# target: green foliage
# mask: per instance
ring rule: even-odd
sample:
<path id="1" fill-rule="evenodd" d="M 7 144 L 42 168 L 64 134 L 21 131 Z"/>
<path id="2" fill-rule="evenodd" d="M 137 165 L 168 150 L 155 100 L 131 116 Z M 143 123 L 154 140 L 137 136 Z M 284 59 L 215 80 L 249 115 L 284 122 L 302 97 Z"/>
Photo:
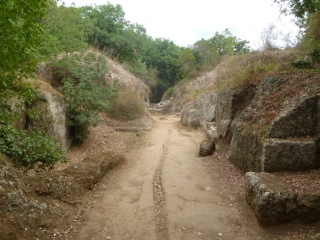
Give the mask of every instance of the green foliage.
<path id="1" fill-rule="evenodd" d="M 311 63 L 307 61 L 301 60 L 293 62 L 292 61 L 292 66 L 299 69 L 311 69 L 313 68 Z"/>
<path id="2" fill-rule="evenodd" d="M 220 35 L 217 31 L 216 33 L 213 37 L 208 40 L 209 45 L 213 48 L 214 48 L 217 53 L 221 56 L 225 56 L 225 55 L 229 56 L 248 53 L 250 50 L 249 46 L 247 45 L 249 42 L 245 40 L 242 40 L 232 35 L 228 29 L 224 29 L 226 30 L 221 34 Z"/>
<path id="3" fill-rule="evenodd" d="M 68 116 L 68 124 L 73 127 L 74 127 L 76 143 L 83 143 L 89 132 L 89 127 L 96 124 L 99 119 L 98 114 L 101 111 L 107 111 L 109 107 L 109 100 L 116 95 L 115 89 L 112 88 L 105 85 L 104 81 L 104 77 L 107 71 L 105 58 L 92 53 L 88 53 L 86 54 L 75 54 L 65 58 L 60 59 L 56 64 L 60 66 L 64 66 L 71 74 L 70 77 L 63 78 L 63 83 L 62 90 L 64 94 L 64 99 L 66 104 Z"/>
<path id="4" fill-rule="evenodd" d="M 149 38 L 146 43 L 146 47 L 142 55 L 142 62 L 146 62 L 145 63 L 148 69 L 156 69 L 158 73 L 158 80 L 156 85 L 152 86 L 152 94 L 150 98 L 152 102 L 157 102 L 161 99 L 167 88 L 173 85 L 180 80 L 179 73 L 179 67 L 177 59 L 178 59 L 180 48 L 171 41 L 170 40 L 158 38 L 156 39 Z"/>
<path id="5" fill-rule="evenodd" d="M 43 57 L 54 57 L 61 53 L 68 53 L 85 49 L 87 46 L 86 40 L 87 41 L 86 31 L 90 26 L 90 22 L 86 19 L 81 17 L 80 9 L 73 7 L 67 7 L 63 5 L 57 6 L 57 2 L 50 0 L 48 4 L 45 18 L 43 19 L 44 33 L 41 38 L 41 43 L 39 47 L 40 52 Z"/>
<path id="6" fill-rule="evenodd" d="M 171 87 L 167 89 L 166 94 L 167 96 L 171 97 L 173 95 L 174 91 L 174 87 Z"/>
<path id="7" fill-rule="evenodd" d="M 185 48 L 187 49 L 182 49 L 179 53 L 178 59 L 178 63 L 180 68 L 180 74 L 182 78 L 186 78 L 190 76 L 190 75 L 195 69 L 195 57 L 192 52 L 190 48 Z"/>
<path id="8" fill-rule="evenodd" d="M 313 14 L 317 11 L 320 10 L 320 1 L 316 0 L 274 0 L 274 2 L 279 4 L 282 12 L 285 14 L 292 14 L 299 20 L 297 21 L 303 22 L 308 16 Z"/>
<path id="9" fill-rule="evenodd" d="M 320 57 L 320 45 L 316 47 L 308 53 L 313 59 L 319 59 Z"/>
<path id="10" fill-rule="evenodd" d="M 0 151 L 4 154 L 8 156 L 17 166 L 21 166 L 27 169 L 30 169 L 36 167 L 51 170 L 57 162 L 66 162 L 63 151 L 60 150 L 58 143 L 50 139 L 43 137 L 43 134 L 40 132 L 35 132 L 27 134 L 24 130 L 17 130 L 8 125 L 0 125 Z"/>
<path id="11" fill-rule="evenodd" d="M 153 68 L 147 68 L 146 64 L 141 62 L 142 61 L 138 61 L 138 62 L 134 64 L 124 63 L 127 69 L 132 73 L 138 77 L 145 83 L 149 86 L 152 87 L 154 87 L 157 83 L 157 77 L 158 73 L 157 69 Z"/>
<path id="12" fill-rule="evenodd" d="M 143 101 L 141 100 L 137 94 L 132 93 L 128 91 L 122 91 L 124 92 L 119 92 L 118 97 L 113 100 L 111 104 L 110 110 L 108 112 L 109 116 L 115 119 L 122 120 L 133 120 L 142 117 L 145 113 L 145 106 Z"/>
<path id="13" fill-rule="evenodd" d="M 22 78 L 27 78 L 30 74 L 34 72 L 37 64 L 37 53 L 36 48 L 39 43 L 39 37 L 42 31 L 39 21 L 44 15 L 47 0 L 32 1 L 34 0 L 5 0 L 0 2 L 0 58 L 0 94 L 1 98 L 0 109 L 0 122 L 9 121 L 11 114 L 11 106 L 10 102 L 13 98 L 17 98 L 20 100 L 23 98 L 32 98 L 34 94 L 28 85 L 22 82 Z"/>

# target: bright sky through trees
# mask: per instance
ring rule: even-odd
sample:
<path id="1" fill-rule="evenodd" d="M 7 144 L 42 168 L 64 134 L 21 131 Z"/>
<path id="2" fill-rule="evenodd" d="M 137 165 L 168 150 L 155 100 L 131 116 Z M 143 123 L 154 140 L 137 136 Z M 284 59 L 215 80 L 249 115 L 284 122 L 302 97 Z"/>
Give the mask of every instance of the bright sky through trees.
<path id="1" fill-rule="evenodd" d="M 217 31 L 220 32 L 228 28 L 232 34 L 242 39 L 250 41 L 250 46 L 255 49 L 262 45 L 260 34 L 273 23 L 286 36 L 289 32 L 292 39 L 297 35 L 298 29 L 292 21 L 292 18 L 280 15 L 280 10 L 278 5 L 273 3 L 273 0 L 197 0 L 173 0 L 138 0 L 134 1 L 130 0 L 108 0 L 113 5 L 120 4 L 126 14 L 125 18 L 130 21 L 142 25 L 147 29 L 147 33 L 153 37 L 167 38 L 173 41 L 180 46 L 188 46 L 203 38 L 207 39 L 213 36 Z M 68 7 L 73 1 L 77 7 L 85 5 L 97 4 L 98 5 L 107 4 L 107 0 L 63 0 Z"/>

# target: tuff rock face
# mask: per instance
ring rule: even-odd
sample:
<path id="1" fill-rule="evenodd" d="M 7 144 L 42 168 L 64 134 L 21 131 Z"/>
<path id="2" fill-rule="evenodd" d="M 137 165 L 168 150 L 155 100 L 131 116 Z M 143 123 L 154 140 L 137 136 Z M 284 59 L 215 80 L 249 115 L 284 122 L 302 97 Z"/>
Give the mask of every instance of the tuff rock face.
<path id="1" fill-rule="evenodd" d="M 231 142 L 233 135 L 232 127 L 235 123 L 239 117 L 241 113 L 250 103 L 256 91 L 255 86 L 250 85 L 244 86 L 234 89 L 228 89 L 217 94 L 217 98 L 216 107 L 216 115 L 215 115 L 217 126 L 217 134 L 219 137 L 219 146 L 221 150 L 227 151 L 229 150 Z"/>
<path id="2" fill-rule="evenodd" d="M 216 144 L 218 141 L 216 130 L 216 123 L 215 119 L 216 113 L 216 102 L 217 94 L 200 94 L 195 100 L 184 104 L 181 111 L 181 121 L 183 125 L 192 127 L 196 129 L 201 128 L 206 134 L 209 139 L 214 140 Z"/>
<path id="3" fill-rule="evenodd" d="M 313 169 L 320 166 L 320 110 L 320 74 L 316 75 L 302 75 L 298 78 L 293 76 L 288 75 L 273 77 L 267 77 L 257 86 L 257 90 L 254 97 L 248 105 L 244 108 L 238 107 L 225 97 L 230 95 L 231 90 L 227 90 L 219 95 L 217 101 L 217 113 L 222 111 L 221 117 L 216 116 L 217 122 L 217 129 L 219 136 L 219 145 L 223 146 L 226 151 L 230 161 L 235 165 L 244 173 L 249 171 L 262 172 L 260 171 L 271 172 L 289 170 L 300 170 Z M 231 113 L 239 111 L 237 117 Z M 231 106 L 235 106 L 233 112 Z"/>

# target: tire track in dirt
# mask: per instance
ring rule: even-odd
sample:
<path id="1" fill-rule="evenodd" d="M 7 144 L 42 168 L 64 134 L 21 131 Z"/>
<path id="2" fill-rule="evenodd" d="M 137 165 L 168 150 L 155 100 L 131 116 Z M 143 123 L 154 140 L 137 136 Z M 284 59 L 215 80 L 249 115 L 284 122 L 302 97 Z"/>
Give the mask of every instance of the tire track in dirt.
<path id="1" fill-rule="evenodd" d="M 168 153 L 168 147 L 164 145 L 163 146 L 163 152 L 158 166 L 155 172 L 153 183 L 154 203 L 155 220 L 156 230 L 156 236 L 157 240 L 164 239 L 169 239 L 168 229 L 167 224 L 167 214 L 165 204 L 165 197 L 163 189 L 162 180 L 161 175 L 162 177 L 162 170 L 164 161 L 167 157 Z M 166 142 L 167 142 L 169 138 L 169 134 L 166 140 Z"/>

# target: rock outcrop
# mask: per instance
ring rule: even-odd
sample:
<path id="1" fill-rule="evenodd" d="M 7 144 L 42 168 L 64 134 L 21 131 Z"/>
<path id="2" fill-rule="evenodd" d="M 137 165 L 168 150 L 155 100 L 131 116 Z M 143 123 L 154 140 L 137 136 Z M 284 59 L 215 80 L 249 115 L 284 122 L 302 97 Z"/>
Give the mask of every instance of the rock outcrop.
<path id="1" fill-rule="evenodd" d="M 38 117 L 33 119 L 27 117 L 25 126 L 28 131 L 36 130 L 40 130 L 46 133 L 47 137 L 54 139 L 59 143 L 62 150 L 67 151 L 72 143 L 73 137 L 71 134 L 71 130 L 67 123 L 66 109 L 65 108 L 62 95 L 49 86 L 46 86 L 46 89 L 40 89 L 39 98 L 33 102 L 32 106 L 29 108 L 37 113 Z"/>
<path id="2" fill-rule="evenodd" d="M 257 87 L 256 94 L 250 103 L 237 106 L 239 103 L 232 105 L 232 101 L 225 97 L 231 95 L 232 90 L 226 90 L 218 95 L 216 110 L 217 114 L 217 129 L 219 136 L 219 145 L 227 151 L 229 159 L 235 165 L 243 172 L 253 171 L 256 172 L 270 172 L 288 170 L 298 170 L 313 169 L 320 166 L 319 142 L 320 132 L 319 124 L 320 122 L 320 74 L 312 75 L 300 75 L 299 77 L 287 75 L 266 77 Z M 239 112 L 238 116 L 233 112 Z M 218 117 L 220 112 L 222 117 Z M 235 106 L 233 109 L 229 106 Z"/>
<path id="3" fill-rule="evenodd" d="M 224 151 L 228 151 L 230 147 L 231 142 L 233 135 L 232 126 L 233 126 L 243 110 L 249 105 L 255 94 L 256 89 L 255 86 L 250 85 L 244 86 L 234 89 L 228 89 L 217 94 L 217 98 L 216 107 L 216 112 L 215 116 L 217 125 L 217 133 L 219 140 L 219 147 Z"/>
<path id="4" fill-rule="evenodd" d="M 108 72 L 106 76 L 106 83 L 110 85 L 114 85 L 117 81 L 117 83 L 121 89 L 125 89 L 139 95 L 141 99 L 145 102 L 147 106 L 149 105 L 149 101 L 150 87 L 141 80 L 128 71 L 122 66 L 116 62 L 108 58 L 107 57 L 107 62 Z"/>
<path id="5" fill-rule="evenodd" d="M 171 100 L 166 100 L 159 102 L 161 103 L 153 104 L 149 104 L 148 111 L 153 114 L 167 114 L 171 112 L 172 104 L 172 100 L 170 99 Z"/>
<path id="6" fill-rule="evenodd" d="M 208 138 L 214 140 L 217 144 L 216 127 L 215 117 L 216 107 L 216 94 L 200 94 L 195 100 L 184 104 L 182 108 L 181 115 L 181 121 L 185 126 L 189 126 L 196 129 L 200 128 L 205 131 Z"/>

